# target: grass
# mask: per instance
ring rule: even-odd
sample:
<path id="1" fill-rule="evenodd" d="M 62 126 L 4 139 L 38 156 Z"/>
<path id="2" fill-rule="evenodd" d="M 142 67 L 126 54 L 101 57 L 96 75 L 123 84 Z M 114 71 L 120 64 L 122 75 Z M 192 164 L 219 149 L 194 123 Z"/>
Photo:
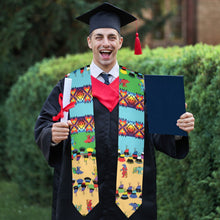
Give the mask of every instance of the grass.
<path id="1" fill-rule="evenodd" d="M 0 220 L 39 220 L 39 219 L 43 220 L 47 220 L 51 219 L 51 204 L 48 204 L 48 207 L 42 207 L 38 205 L 31 205 L 26 201 L 20 197 L 18 186 L 17 187 L 16 183 L 4 181 L 0 181 Z"/>

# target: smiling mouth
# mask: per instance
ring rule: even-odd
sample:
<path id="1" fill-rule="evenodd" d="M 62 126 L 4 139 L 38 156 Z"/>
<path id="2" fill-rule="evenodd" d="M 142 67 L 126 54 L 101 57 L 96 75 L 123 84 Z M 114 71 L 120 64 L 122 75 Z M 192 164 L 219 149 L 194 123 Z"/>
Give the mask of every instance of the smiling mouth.
<path id="1" fill-rule="evenodd" d="M 109 58 L 112 52 L 113 51 L 100 51 L 101 56 L 104 58 Z"/>

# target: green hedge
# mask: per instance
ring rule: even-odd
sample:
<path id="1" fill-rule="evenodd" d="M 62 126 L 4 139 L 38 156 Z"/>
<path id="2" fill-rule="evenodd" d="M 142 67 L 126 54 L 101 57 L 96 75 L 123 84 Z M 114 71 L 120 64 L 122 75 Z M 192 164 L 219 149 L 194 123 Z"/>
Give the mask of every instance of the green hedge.
<path id="1" fill-rule="evenodd" d="M 158 171 L 157 176 L 158 194 L 158 219 L 162 220 L 201 219 L 218 219 L 220 216 L 220 172 L 219 168 L 220 160 L 220 87 L 220 46 L 214 47 L 200 44 L 195 46 L 165 48 L 159 48 L 152 50 L 145 48 L 142 56 L 134 56 L 132 51 L 126 48 L 119 51 L 118 59 L 120 64 L 145 74 L 157 74 L 184 75 L 186 99 L 188 106 L 188 111 L 193 112 L 196 118 L 196 128 L 190 135 L 190 152 L 186 159 L 179 161 L 172 159 L 161 153 L 156 153 L 157 167 Z M 38 202 L 47 201 L 51 198 L 52 178 L 52 171 L 48 167 L 40 151 L 34 142 L 34 127 L 36 119 L 46 98 L 53 87 L 66 73 L 90 63 L 92 57 L 91 53 L 87 53 L 73 56 L 69 55 L 64 58 L 44 60 L 29 69 L 25 75 L 19 78 L 18 82 L 13 86 L 6 104 L 7 114 L 7 128 L 6 132 L 7 144 L 6 150 L 8 159 L 6 168 L 9 174 L 14 181 L 18 182 L 24 195 Z"/>
<path id="2" fill-rule="evenodd" d="M 186 219 L 200 220 L 203 219 L 219 219 L 220 215 L 220 171 L 219 167 L 220 163 L 220 89 L 220 52 L 219 47 L 209 47 L 205 45 L 198 45 L 195 47 L 187 47 L 182 49 L 184 56 L 180 59 L 176 59 L 176 69 L 179 69 L 179 73 L 185 75 L 186 98 L 190 111 L 194 113 L 196 120 L 195 130 L 190 135 L 190 152 L 188 157 L 182 161 L 175 161 L 160 153 L 157 158 L 158 170 L 158 202 L 160 218 L 165 220 Z M 179 64 L 178 60 L 184 61 Z"/>

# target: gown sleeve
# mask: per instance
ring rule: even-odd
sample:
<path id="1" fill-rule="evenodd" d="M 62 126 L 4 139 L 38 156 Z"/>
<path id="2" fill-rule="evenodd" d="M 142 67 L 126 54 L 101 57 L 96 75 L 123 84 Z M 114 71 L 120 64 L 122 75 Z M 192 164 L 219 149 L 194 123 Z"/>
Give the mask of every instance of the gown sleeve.
<path id="1" fill-rule="evenodd" d="M 52 135 L 52 131 L 51 129 L 54 122 L 52 119 L 52 117 L 57 115 L 58 114 L 60 110 L 60 106 L 58 100 L 59 94 L 64 92 L 63 91 L 64 79 L 62 79 L 54 88 L 50 94 L 45 102 L 37 119 L 35 127 L 35 140 L 42 152 L 49 165 L 53 167 L 58 163 L 61 161 L 62 153 L 63 142 L 62 142 L 57 145 L 53 146 L 51 145 Z"/>
<path id="2" fill-rule="evenodd" d="M 187 136 L 184 136 L 180 139 L 176 140 L 174 135 L 166 135 L 152 134 L 151 137 L 153 143 L 156 149 L 174 158 L 178 159 L 182 159 L 186 157 L 189 151 L 189 141 Z"/>

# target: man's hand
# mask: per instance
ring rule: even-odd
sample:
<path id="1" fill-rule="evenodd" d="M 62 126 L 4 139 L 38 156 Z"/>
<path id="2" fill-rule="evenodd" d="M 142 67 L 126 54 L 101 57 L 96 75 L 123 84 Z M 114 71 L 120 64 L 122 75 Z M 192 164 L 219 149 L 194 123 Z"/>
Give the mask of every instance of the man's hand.
<path id="1" fill-rule="evenodd" d="M 68 122 L 57 122 L 53 124 L 52 129 L 52 142 L 56 144 L 60 143 L 62 141 L 67 139 L 69 135 L 69 128 L 72 124 L 70 120 L 66 121 Z"/>
<path id="2" fill-rule="evenodd" d="M 193 114 L 188 112 L 185 113 L 180 116 L 180 119 L 177 120 L 177 124 L 176 125 L 181 129 L 189 133 L 190 131 L 194 130 L 194 124 L 195 120 Z"/>

